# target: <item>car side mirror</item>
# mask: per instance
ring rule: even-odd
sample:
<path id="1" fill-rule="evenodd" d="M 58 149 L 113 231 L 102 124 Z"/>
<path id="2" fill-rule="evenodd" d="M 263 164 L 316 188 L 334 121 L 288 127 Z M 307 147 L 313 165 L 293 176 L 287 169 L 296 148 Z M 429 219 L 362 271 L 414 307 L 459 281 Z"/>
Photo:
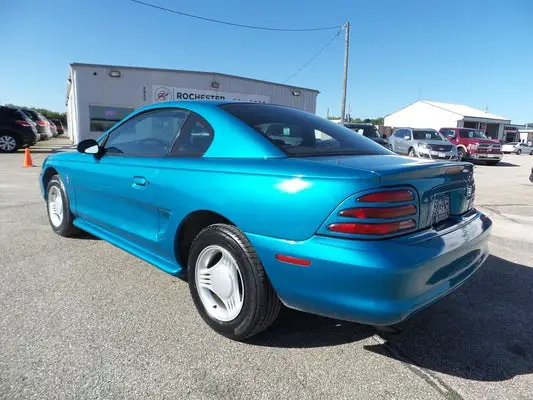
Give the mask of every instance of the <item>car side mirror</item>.
<path id="1" fill-rule="evenodd" d="M 405 137 L 404 135 L 404 140 L 410 140 L 410 136 L 406 135 Z"/>
<path id="2" fill-rule="evenodd" d="M 78 152 L 85 154 L 90 154 L 97 155 L 101 153 L 101 149 L 97 141 L 93 139 L 85 139 L 78 143 L 77 148 Z"/>

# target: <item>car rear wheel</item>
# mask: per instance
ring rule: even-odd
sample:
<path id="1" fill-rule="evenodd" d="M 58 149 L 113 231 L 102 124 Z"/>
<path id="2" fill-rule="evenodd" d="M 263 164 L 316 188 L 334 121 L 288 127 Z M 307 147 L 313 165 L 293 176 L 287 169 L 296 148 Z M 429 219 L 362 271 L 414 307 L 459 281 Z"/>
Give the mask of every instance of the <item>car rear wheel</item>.
<path id="1" fill-rule="evenodd" d="M 216 224 L 207 227 L 200 232 L 192 244 L 188 262 L 188 278 L 189 288 L 195 305 L 202 318 L 213 330 L 233 340 L 244 340 L 264 330 L 273 323 L 280 311 L 281 303 L 270 282 L 254 249 L 242 232 L 234 226 L 223 224 Z"/>
<path id="2" fill-rule="evenodd" d="M 54 232 L 65 237 L 71 237 L 80 233 L 81 231 L 73 225 L 73 216 L 71 212 L 68 197 L 62 181 L 59 175 L 54 175 L 50 180 L 47 186 L 46 200 L 48 216 L 50 224 Z"/>
<path id="3" fill-rule="evenodd" d="M 531 150 L 529 154 L 529 155 L 533 155 L 533 150 Z"/>
<path id="4" fill-rule="evenodd" d="M 6 133 L 0 133 L 0 152 L 11 153 L 11 152 L 15 152 L 20 146 L 20 144 L 16 137 L 10 134 Z"/>

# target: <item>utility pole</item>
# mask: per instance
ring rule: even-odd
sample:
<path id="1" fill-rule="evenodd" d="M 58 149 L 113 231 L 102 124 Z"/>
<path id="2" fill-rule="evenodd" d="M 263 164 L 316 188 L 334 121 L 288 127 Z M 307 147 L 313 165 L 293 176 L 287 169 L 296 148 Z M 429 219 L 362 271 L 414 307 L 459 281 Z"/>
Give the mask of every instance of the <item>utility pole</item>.
<path id="1" fill-rule="evenodd" d="M 348 65 L 349 42 L 350 24 L 348 21 L 344 26 L 345 32 L 345 43 L 344 64 L 344 68 L 343 87 L 342 91 L 341 114 L 341 124 L 344 124 L 345 120 L 346 95 L 347 89 Z"/>

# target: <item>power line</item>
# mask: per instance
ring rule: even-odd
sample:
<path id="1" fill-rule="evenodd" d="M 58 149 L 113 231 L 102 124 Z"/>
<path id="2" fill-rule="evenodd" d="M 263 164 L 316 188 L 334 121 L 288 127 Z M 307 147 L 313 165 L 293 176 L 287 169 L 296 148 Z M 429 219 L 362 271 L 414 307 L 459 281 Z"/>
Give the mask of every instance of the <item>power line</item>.
<path id="1" fill-rule="evenodd" d="M 164 11 L 176 14 L 193 18 L 205 21 L 238 27 L 251 29 L 271 31 L 301 32 L 312 31 L 331 30 L 340 28 L 340 25 L 336 26 L 325 27 L 309 28 L 276 28 L 247 25 L 240 24 L 224 21 L 208 18 L 196 15 L 190 14 L 175 10 L 170 9 L 138 0 L 130 0 L 130 1 L 150 7 Z"/>
<path id="2" fill-rule="evenodd" d="M 300 72 L 315 60 L 321 53 L 325 51 L 328 46 L 341 34 L 342 30 L 343 29 L 339 29 L 335 34 L 318 52 L 308 61 L 303 65 L 295 72 L 288 78 L 284 81 L 281 83 L 285 83 L 287 82 L 293 78 Z"/>

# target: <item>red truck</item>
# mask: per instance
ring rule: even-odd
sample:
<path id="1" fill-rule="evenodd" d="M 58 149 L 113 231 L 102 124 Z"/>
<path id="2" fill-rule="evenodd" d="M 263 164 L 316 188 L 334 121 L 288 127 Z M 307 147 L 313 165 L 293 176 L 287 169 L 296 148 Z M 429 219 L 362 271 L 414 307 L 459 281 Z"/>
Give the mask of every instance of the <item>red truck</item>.
<path id="1" fill-rule="evenodd" d="M 468 160 L 475 161 L 480 160 L 485 161 L 490 165 L 496 165 L 503 157 L 502 146 L 500 142 L 496 140 L 488 138 L 482 131 L 476 129 L 466 128 L 442 128 L 438 131 L 447 138 L 452 143 L 456 145 L 458 155 L 460 160 Z"/>

